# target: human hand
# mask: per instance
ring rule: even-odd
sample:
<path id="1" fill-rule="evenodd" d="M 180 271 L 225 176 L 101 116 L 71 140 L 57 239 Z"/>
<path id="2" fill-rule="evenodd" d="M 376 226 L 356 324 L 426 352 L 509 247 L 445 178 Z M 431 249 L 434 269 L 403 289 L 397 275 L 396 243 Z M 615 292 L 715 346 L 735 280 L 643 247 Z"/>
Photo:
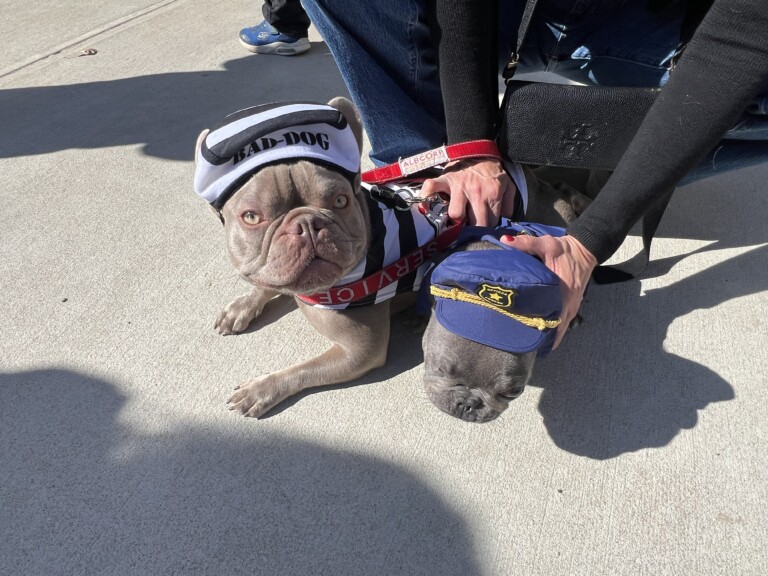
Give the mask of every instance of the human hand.
<path id="1" fill-rule="evenodd" d="M 470 225 L 487 226 L 496 226 L 501 216 L 511 216 L 514 209 L 517 188 L 499 160 L 484 158 L 483 159 L 463 160 L 447 165 L 444 174 L 436 178 L 425 181 L 420 192 L 423 196 L 428 197 L 442 193 L 450 196 L 448 211 L 449 217 L 455 221 L 462 221 L 465 217 Z"/>
<path id="2" fill-rule="evenodd" d="M 560 278 L 560 282 L 563 306 L 560 317 L 560 321 L 553 349 L 558 347 L 571 322 L 578 312 L 581 303 L 592 272 L 597 264 L 595 257 L 576 239 L 568 235 L 559 237 L 547 236 L 537 237 L 525 235 L 512 236 L 506 235 L 501 237 L 502 242 L 515 248 L 538 258 L 552 271 Z"/>

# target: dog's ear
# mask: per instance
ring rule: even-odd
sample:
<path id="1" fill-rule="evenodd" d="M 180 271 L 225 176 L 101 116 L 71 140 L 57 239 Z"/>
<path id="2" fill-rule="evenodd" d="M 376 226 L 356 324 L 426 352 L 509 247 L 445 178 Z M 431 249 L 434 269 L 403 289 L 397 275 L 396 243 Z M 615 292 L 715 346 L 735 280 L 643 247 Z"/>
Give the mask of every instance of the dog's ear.
<path id="1" fill-rule="evenodd" d="M 195 164 L 197 160 L 197 154 L 200 149 L 205 138 L 211 130 L 205 128 L 200 134 L 197 139 L 194 154 Z"/>
<path id="2" fill-rule="evenodd" d="M 363 147 L 363 129 L 361 116 L 355 105 L 349 100 L 343 97 L 335 97 L 327 103 L 330 105 L 340 111 L 347 120 L 356 138 L 361 154 Z"/>

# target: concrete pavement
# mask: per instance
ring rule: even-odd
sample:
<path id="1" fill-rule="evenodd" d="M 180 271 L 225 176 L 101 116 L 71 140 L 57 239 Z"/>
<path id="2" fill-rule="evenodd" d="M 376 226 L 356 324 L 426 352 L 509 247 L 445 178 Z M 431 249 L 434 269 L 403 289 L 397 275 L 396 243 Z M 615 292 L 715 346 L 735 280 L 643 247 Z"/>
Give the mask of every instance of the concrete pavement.
<path id="1" fill-rule="evenodd" d="M 581 325 L 558 351 L 539 363 L 532 383 L 503 416 L 489 425 L 469 425 L 444 415 L 431 405 L 421 387 L 422 364 L 419 337 L 397 323 L 388 365 L 350 385 L 315 391 L 288 401 L 263 420 L 244 419 L 228 411 L 225 402 L 234 385 L 325 349 L 290 301 L 276 300 L 247 334 L 221 338 L 211 327 L 219 309 L 246 288 L 226 261 L 219 223 L 192 191 L 192 151 L 197 133 L 231 111 L 267 101 L 299 99 L 325 100 L 347 93 L 327 49 L 313 29 L 311 52 L 295 58 L 249 55 L 236 43 L 238 29 L 257 20 L 258 3 L 181 0 L 119 4 L 95 0 L 36 8 L 16 0 L 4 0 L 0 65 L 0 268 L 3 288 L 0 312 L 0 575 L 164 574 L 367 575 L 634 575 L 761 576 L 768 572 L 768 395 L 766 391 L 768 279 L 767 165 L 691 183 L 677 192 L 661 226 L 646 279 L 590 289 Z M 634 255 L 640 241 L 632 236 L 615 260 Z"/>

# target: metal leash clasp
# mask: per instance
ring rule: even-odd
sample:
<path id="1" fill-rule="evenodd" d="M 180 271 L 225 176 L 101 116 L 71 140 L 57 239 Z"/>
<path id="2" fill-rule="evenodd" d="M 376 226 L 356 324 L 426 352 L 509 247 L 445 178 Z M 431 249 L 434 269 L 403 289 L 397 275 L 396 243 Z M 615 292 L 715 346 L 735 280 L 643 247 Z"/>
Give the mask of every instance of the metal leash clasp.
<path id="1" fill-rule="evenodd" d="M 424 203 L 429 199 L 419 196 L 422 182 L 403 182 L 391 185 L 395 187 L 389 191 L 398 200 L 395 206 L 395 210 L 406 211 L 410 210 L 412 205 Z"/>

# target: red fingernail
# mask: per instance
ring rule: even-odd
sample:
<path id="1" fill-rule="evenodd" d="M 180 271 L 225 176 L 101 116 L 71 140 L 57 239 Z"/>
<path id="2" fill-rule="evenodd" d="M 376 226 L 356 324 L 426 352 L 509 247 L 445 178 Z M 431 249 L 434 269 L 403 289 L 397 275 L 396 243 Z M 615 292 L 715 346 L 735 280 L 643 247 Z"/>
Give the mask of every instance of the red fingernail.
<path id="1" fill-rule="evenodd" d="M 515 237 L 510 235 L 503 235 L 501 238 L 502 241 L 513 242 L 515 241 Z"/>

